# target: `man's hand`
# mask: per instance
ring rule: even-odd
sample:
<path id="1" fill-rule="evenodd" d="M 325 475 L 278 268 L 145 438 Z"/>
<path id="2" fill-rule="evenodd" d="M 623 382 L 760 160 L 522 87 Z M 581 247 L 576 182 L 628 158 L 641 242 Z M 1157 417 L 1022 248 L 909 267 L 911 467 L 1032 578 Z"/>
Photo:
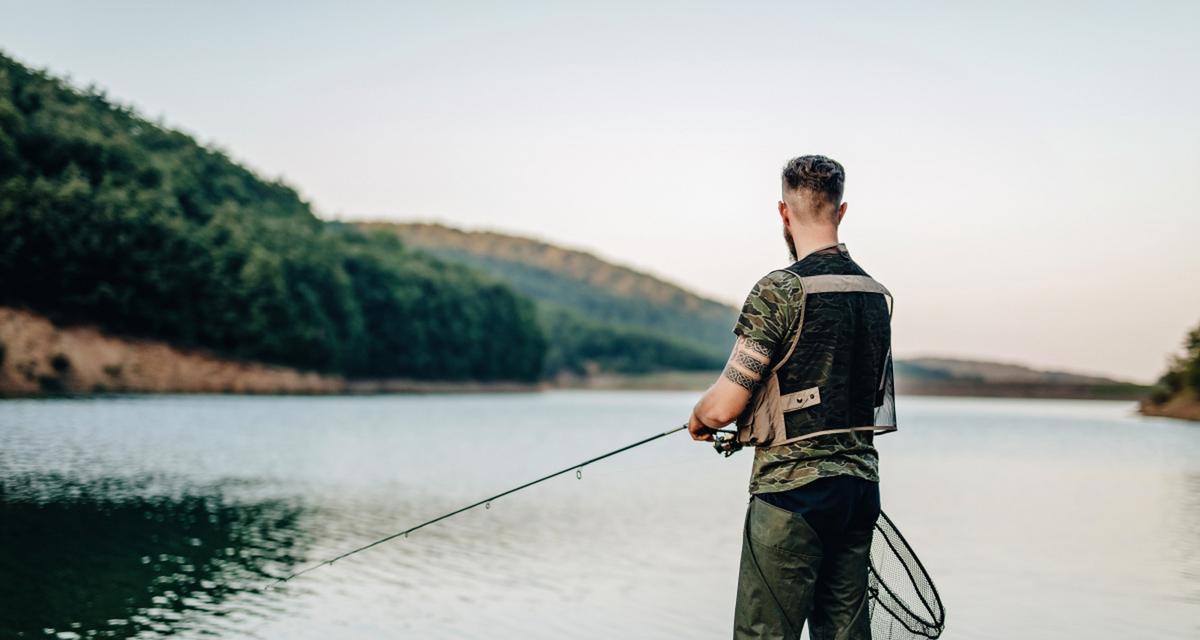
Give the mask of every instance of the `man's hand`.
<path id="1" fill-rule="evenodd" d="M 688 430 L 693 440 L 700 441 L 713 441 L 714 437 L 715 429 L 708 427 L 702 423 L 694 412 L 693 412 L 689 420 L 688 426 Z"/>

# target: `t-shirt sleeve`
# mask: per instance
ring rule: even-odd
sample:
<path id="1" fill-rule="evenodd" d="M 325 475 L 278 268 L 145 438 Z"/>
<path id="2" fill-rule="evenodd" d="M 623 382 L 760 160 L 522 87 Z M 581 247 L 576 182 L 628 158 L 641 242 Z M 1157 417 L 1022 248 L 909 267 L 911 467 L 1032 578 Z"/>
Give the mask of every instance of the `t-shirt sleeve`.
<path id="1" fill-rule="evenodd" d="M 795 323 L 801 302 L 799 278 L 788 271 L 775 271 L 761 278 L 754 286 L 747 297 L 734 327 L 734 333 L 752 344 L 752 348 L 771 359 L 772 366 L 776 359 L 782 357 L 790 343 L 790 332 Z"/>

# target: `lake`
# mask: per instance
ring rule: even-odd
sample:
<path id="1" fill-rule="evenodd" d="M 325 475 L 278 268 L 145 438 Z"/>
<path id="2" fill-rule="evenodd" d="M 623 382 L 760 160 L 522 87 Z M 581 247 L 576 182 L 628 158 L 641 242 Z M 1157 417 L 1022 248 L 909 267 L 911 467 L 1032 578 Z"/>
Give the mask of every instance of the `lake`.
<path id="1" fill-rule="evenodd" d="M 0 637 L 409 638 L 729 638 L 751 452 L 726 459 L 679 433 L 521 492 L 312 572 L 270 591 L 272 579 L 527 480 L 678 425 L 686 418 L 696 393 L 558 391 L 528 394 L 319 397 L 172 396 L 0 401 Z M 923 559 L 947 605 L 947 639 L 1200 638 L 1200 424 L 1138 417 L 1127 402 L 905 398 L 899 399 L 900 432 L 880 437 L 883 505 Z"/>

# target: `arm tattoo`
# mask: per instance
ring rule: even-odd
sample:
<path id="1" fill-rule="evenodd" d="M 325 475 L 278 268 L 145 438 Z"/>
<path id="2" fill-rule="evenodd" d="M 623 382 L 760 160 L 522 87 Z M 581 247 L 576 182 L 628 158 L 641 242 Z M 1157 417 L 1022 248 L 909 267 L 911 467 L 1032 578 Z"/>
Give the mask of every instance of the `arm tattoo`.
<path id="1" fill-rule="evenodd" d="M 759 378 L 768 371 L 766 364 L 741 350 L 735 352 L 733 361 L 748 371 L 754 374 Z"/>
<path id="2" fill-rule="evenodd" d="M 743 338 L 740 342 L 749 349 L 769 359 L 772 354 L 769 348 L 751 339 Z"/>
<path id="3" fill-rule="evenodd" d="M 724 376 L 731 381 L 747 390 L 752 392 L 757 385 L 757 382 L 732 365 L 728 365 L 724 371 Z"/>

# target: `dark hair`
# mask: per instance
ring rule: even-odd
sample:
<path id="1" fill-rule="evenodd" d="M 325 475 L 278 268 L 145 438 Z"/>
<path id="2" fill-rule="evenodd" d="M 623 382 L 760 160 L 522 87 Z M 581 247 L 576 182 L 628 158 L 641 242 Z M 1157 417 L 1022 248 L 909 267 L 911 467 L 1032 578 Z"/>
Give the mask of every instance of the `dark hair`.
<path id="1" fill-rule="evenodd" d="M 783 169 L 781 177 L 786 190 L 807 189 L 822 195 L 835 206 L 841 203 L 844 188 L 845 176 L 844 168 L 836 161 L 822 155 L 807 155 L 794 158 L 787 163 Z"/>

